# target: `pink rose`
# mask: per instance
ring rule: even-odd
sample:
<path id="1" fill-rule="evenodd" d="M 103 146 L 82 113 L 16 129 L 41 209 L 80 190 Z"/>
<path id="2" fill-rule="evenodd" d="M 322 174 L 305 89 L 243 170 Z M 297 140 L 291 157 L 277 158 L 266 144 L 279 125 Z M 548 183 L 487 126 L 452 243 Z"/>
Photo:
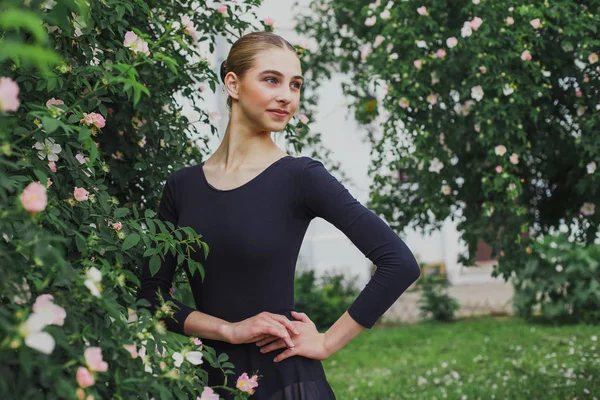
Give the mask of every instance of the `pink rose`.
<path id="1" fill-rule="evenodd" d="M 122 225 L 121 222 L 117 222 L 113 224 L 113 229 L 117 231 L 120 231 L 122 229 Z"/>
<path id="2" fill-rule="evenodd" d="M 446 51 L 442 49 L 438 49 L 436 53 L 437 57 L 440 58 L 444 58 L 446 55 Z"/>
<path id="3" fill-rule="evenodd" d="M 274 23 L 274 19 L 272 17 L 268 17 L 263 20 L 265 21 L 263 21 L 266 26 L 272 26 Z"/>
<path id="4" fill-rule="evenodd" d="M 594 64 L 598 62 L 598 57 L 597 53 L 594 52 L 589 55 L 588 60 L 590 64 Z"/>
<path id="5" fill-rule="evenodd" d="M 309 120 L 309 119 L 305 114 L 301 113 L 302 114 L 298 114 L 298 119 L 304 124 L 308 124 Z"/>
<path id="6" fill-rule="evenodd" d="M 54 161 L 50 161 L 48 164 L 48 165 L 50 169 L 53 173 L 56 173 L 57 169 L 56 168 L 56 163 Z"/>
<path id="7" fill-rule="evenodd" d="M 84 118 L 80 119 L 80 123 L 83 123 L 88 126 L 93 125 L 97 127 L 98 128 L 103 128 L 105 125 L 105 121 L 104 117 L 100 114 L 93 112 L 91 113 L 83 113 Z"/>
<path id="8" fill-rule="evenodd" d="M 470 20 L 470 25 L 473 30 L 476 30 L 480 27 L 482 23 L 482 19 L 478 17 L 475 17 L 471 22 Z"/>
<path id="9" fill-rule="evenodd" d="M 95 371 L 104 372 L 108 370 L 108 365 L 102 358 L 101 347 L 88 347 L 84 352 L 84 356 L 89 369 Z"/>
<path id="10" fill-rule="evenodd" d="M 374 47 L 376 47 L 380 45 L 384 40 L 384 36 L 380 35 L 377 35 L 374 41 L 373 46 Z"/>
<path id="11" fill-rule="evenodd" d="M 123 44 L 124 44 L 125 47 L 129 47 L 133 45 L 134 43 L 138 38 L 137 34 L 136 34 L 132 31 L 127 31 L 125 35 Z"/>
<path id="12" fill-rule="evenodd" d="M 496 170 L 497 173 L 501 173 L 502 171 L 502 166 L 496 166 L 495 170 Z"/>
<path id="13" fill-rule="evenodd" d="M 218 394 L 216 394 L 212 388 L 208 386 L 205 386 L 202 393 L 200 397 L 197 397 L 197 400 L 219 400 L 220 398 Z"/>
<path id="14" fill-rule="evenodd" d="M 456 46 L 458 42 L 457 38 L 455 37 L 451 37 L 447 39 L 446 43 L 448 48 L 452 48 Z"/>
<path id="15" fill-rule="evenodd" d="M 422 61 L 419 59 L 418 59 L 413 62 L 414 65 L 417 69 L 421 69 L 422 65 Z"/>
<path id="16" fill-rule="evenodd" d="M 138 353 L 135 344 L 129 344 L 127 345 L 123 345 L 124 348 L 130 353 L 132 358 L 134 359 L 138 357 Z"/>
<path id="17" fill-rule="evenodd" d="M 401 108 L 406 109 L 409 105 L 409 101 L 404 97 L 402 97 L 399 101 L 398 103 Z"/>
<path id="18" fill-rule="evenodd" d="M 0 80 L 0 110 L 7 111 L 17 111 L 20 103 L 18 97 L 20 89 L 16 82 L 11 79 L 7 77 L 2 77 Z"/>
<path id="19" fill-rule="evenodd" d="M 480 66 L 479 69 L 480 70 L 482 74 L 486 74 L 487 70 L 485 66 Z"/>
<path id="20" fill-rule="evenodd" d="M 217 11 L 223 15 L 225 17 L 229 16 L 228 15 L 228 9 L 227 5 L 223 4 L 221 4 L 218 8 L 218 10 Z"/>
<path id="21" fill-rule="evenodd" d="M 510 162 L 515 165 L 519 163 L 519 158 L 517 154 L 515 153 L 513 153 L 509 158 Z"/>
<path id="22" fill-rule="evenodd" d="M 76 379 L 78 383 L 81 387 L 86 387 L 94 385 L 95 381 L 93 377 L 88 369 L 82 366 L 80 366 L 77 371 L 76 375 Z"/>
<path id="23" fill-rule="evenodd" d="M 505 22 L 509 25 L 515 24 L 514 23 L 514 19 L 511 17 L 507 17 L 505 20 Z"/>
<path id="24" fill-rule="evenodd" d="M 36 213 L 42 211 L 46 208 L 47 202 L 46 188 L 38 182 L 32 182 L 25 188 L 20 196 L 20 200 L 25 210 L 31 213 Z"/>
<path id="25" fill-rule="evenodd" d="M 576 97 L 582 97 L 582 91 L 580 90 L 579 89 L 576 93 Z"/>
<path id="26" fill-rule="evenodd" d="M 53 295 L 49 294 L 42 294 L 37 297 L 32 309 L 33 313 L 41 313 L 48 314 L 54 316 L 50 324 L 58 325 L 59 326 L 63 326 L 66 315 L 65 309 L 53 303 Z"/>
<path id="27" fill-rule="evenodd" d="M 62 100 L 58 100 L 54 98 L 50 98 L 46 103 L 46 107 L 48 107 L 48 108 L 52 105 L 64 105 L 64 103 Z"/>
<path id="28" fill-rule="evenodd" d="M 77 201 L 83 201 L 88 200 L 88 198 L 89 192 L 83 188 L 74 187 L 74 196 Z"/>
<path id="29" fill-rule="evenodd" d="M 243 374 L 239 376 L 236 382 L 236 387 L 242 391 L 247 393 L 254 394 L 254 388 L 258 386 L 257 379 L 257 375 L 253 375 L 250 379 L 245 371 Z"/>
<path id="30" fill-rule="evenodd" d="M 417 12 L 421 15 L 428 15 L 428 14 L 427 10 L 425 6 L 424 6 L 417 8 Z"/>
<path id="31" fill-rule="evenodd" d="M 535 29 L 538 29 L 540 26 L 541 25 L 540 20 L 541 19 L 537 18 L 530 21 L 531 26 Z"/>
<path id="32" fill-rule="evenodd" d="M 590 216 L 595 214 L 595 205 L 594 203 L 586 202 L 587 203 L 583 203 L 582 208 L 581 206 L 580 211 L 583 215 L 587 216 Z"/>
<path id="33" fill-rule="evenodd" d="M 528 61 L 532 59 L 532 57 L 529 51 L 528 50 L 524 50 L 521 55 L 521 59 L 525 61 Z"/>

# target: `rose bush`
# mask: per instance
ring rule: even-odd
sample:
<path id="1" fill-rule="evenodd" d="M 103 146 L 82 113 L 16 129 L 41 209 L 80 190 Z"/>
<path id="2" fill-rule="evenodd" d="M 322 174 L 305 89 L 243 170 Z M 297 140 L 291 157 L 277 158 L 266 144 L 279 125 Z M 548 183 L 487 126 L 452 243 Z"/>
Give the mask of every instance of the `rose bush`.
<path id="1" fill-rule="evenodd" d="M 152 316 L 145 301 L 136 301 L 141 263 L 156 271 L 167 252 L 175 254 L 180 267 L 186 264 L 193 273 L 203 273 L 202 265 L 190 258 L 190 250 L 196 248 L 208 255 L 210 245 L 201 240 L 201 232 L 175 226 L 155 216 L 166 177 L 182 167 L 200 162 L 207 137 L 194 138 L 193 123 L 205 124 L 214 134 L 217 111 L 204 109 L 199 105 L 209 86 L 214 93 L 218 83 L 217 66 L 211 65 L 200 48 L 205 45 L 211 53 L 220 34 L 231 42 L 247 31 L 271 29 L 274 21 L 250 23 L 259 1 L 250 0 L 228 3 L 153 0 L 149 1 L 13 0 L 0 4 L 0 234 L 1 305 L 0 310 L 0 389 L 3 399 L 75 398 L 79 399 L 184 398 L 217 399 L 211 388 L 205 386 L 207 376 L 201 365 L 208 363 L 224 371 L 224 385 L 233 370 L 226 354 L 217 354 L 197 337 L 184 338 L 166 330 L 164 320 L 173 314 L 172 304 L 164 303 Z M 318 147 L 318 141 L 304 123 L 285 129 L 297 151 L 305 145 Z M 260 382 L 242 375 L 234 391 L 241 400 Z M 181 115 L 182 109 L 176 98 L 188 98 L 199 121 L 191 121 Z M 177 269 L 177 297 L 189 293 L 182 268 Z"/>
<path id="2" fill-rule="evenodd" d="M 373 147 L 372 183 L 369 207 L 387 219 L 395 230 L 419 229 L 426 233 L 438 229 L 447 218 L 458 221 L 457 227 L 469 249 L 459 260 L 466 265 L 472 265 L 480 239 L 489 244 L 499 262 L 492 275 L 506 278 L 517 275 L 530 255 L 526 250 L 534 239 L 565 224 L 577 241 L 590 245 L 596 240 L 600 218 L 594 207 L 600 202 L 597 166 L 600 162 L 600 64 L 597 57 L 600 52 L 600 4 L 580 1 L 545 1 L 523 2 L 476 0 L 448 3 L 444 1 L 316 0 L 311 3 L 313 14 L 299 17 L 297 31 L 314 38 L 317 49 L 305 57 L 314 85 L 330 76 L 332 70 L 350 74 L 342 85 L 358 121 L 365 125 Z"/>

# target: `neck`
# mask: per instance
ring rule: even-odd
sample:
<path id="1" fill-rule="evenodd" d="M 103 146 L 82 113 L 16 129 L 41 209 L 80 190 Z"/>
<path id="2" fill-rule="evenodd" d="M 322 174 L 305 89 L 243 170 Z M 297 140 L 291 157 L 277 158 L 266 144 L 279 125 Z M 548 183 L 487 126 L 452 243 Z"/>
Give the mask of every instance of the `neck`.
<path id="1" fill-rule="evenodd" d="M 274 143 L 271 137 L 271 132 L 264 130 L 257 129 L 251 126 L 248 120 L 237 117 L 233 112 L 226 129 L 225 134 L 219 146 L 211 158 L 216 163 L 223 165 L 225 169 L 231 168 L 236 169 L 240 166 L 245 165 L 260 165 L 264 163 L 264 160 L 269 158 L 276 153 L 281 153 L 281 149 Z"/>

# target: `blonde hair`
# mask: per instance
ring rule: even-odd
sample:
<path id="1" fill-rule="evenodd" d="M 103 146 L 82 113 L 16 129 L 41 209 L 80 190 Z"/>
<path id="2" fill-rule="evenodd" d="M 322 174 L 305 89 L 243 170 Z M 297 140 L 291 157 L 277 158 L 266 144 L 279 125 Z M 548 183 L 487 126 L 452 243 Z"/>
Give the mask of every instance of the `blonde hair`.
<path id="1" fill-rule="evenodd" d="M 296 50 L 289 42 L 278 35 L 271 32 L 252 32 L 241 37 L 233 44 L 228 56 L 221 64 L 220 73 L 221 80 L 225 83 L 224 78 L 228 72 L 234 72 L 241 80 L 244 75 L 253 65 L 256 56 L 262 51 L 268 50 L 274 47 L 285 49 L 286 48 L 292 51 L 296 54 Z M 232 101 L 232 97 L 228 95 L 227 106 L 231 112 Z"/>

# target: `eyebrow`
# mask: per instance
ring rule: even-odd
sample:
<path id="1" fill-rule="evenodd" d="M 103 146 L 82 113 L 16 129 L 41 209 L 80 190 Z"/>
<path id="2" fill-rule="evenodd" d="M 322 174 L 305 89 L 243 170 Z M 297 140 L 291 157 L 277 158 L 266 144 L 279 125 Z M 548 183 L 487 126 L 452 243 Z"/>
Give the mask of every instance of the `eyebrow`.
<path id="1" fill-rule="evenodd" d="M 281 77 L 285 76 L 280 72 L 276 70 L 264 70 L 258 75 L 272 74 Z M 301 79 L 304 83 L 304 77 L 299 75 L 296 75 L 291 78 L 293 79 Z"/>

